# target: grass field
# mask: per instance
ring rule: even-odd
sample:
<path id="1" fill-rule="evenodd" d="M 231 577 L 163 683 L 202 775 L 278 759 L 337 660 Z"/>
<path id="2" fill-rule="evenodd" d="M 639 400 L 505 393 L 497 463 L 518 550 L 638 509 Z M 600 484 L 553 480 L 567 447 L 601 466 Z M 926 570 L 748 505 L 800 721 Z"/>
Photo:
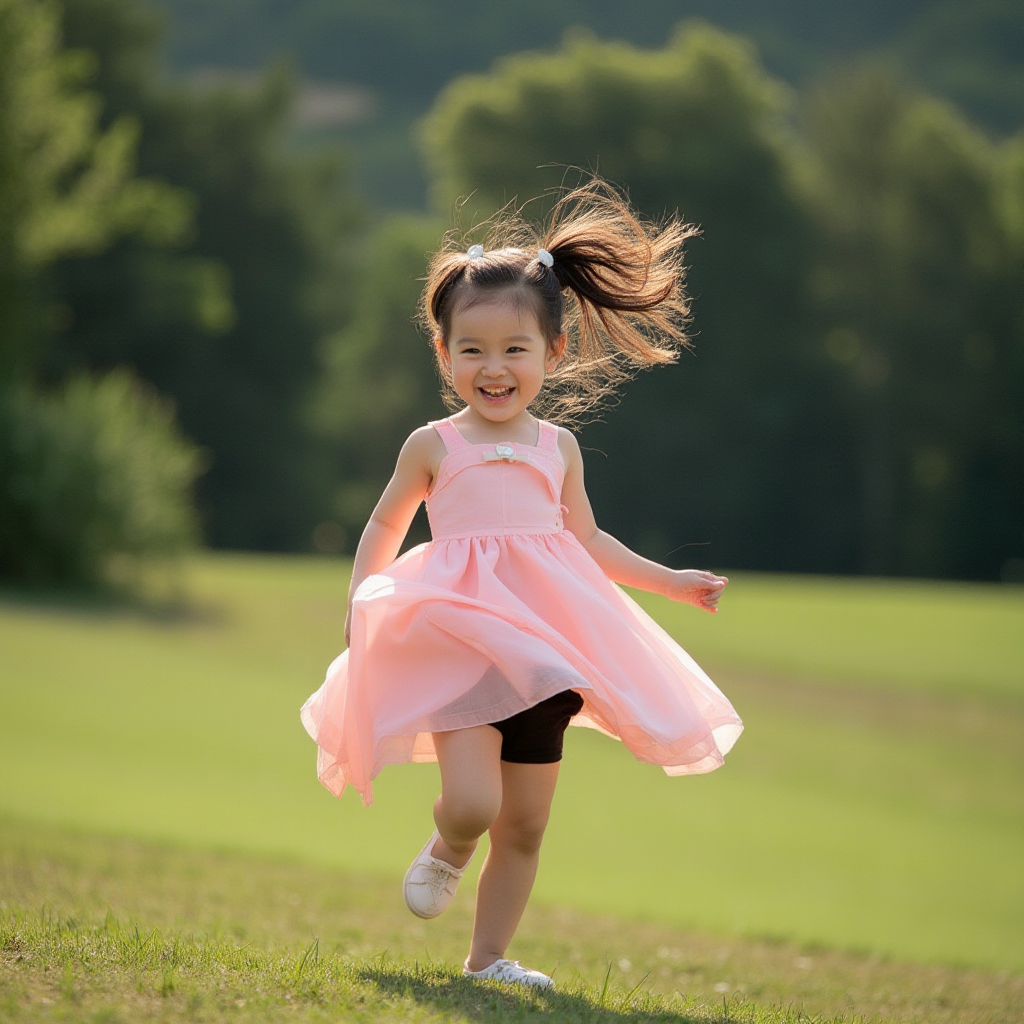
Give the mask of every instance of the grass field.
<path id="1" fill-rule="evenodd" d="M 748 727 L 724 769 L 705 777 L 678 780 L 634 762 L 618 744 L 584 730 L 572 730 L 536 892 L 538 907 L 617 915 L 655 927 L 694 928 L 707 935 L 763 937 L 992 970 L 1024 972 L 1024 619 L 1024 592 L 1019 588 L 736 576 L 717 617 L 643 598 L 731 696 Z M 0 605 L 0 812 L 28 821 L 208 849 L 279 856 L 395 882 L 428 831 L 437 778 L 433 765 L 389 769 L 378 780 L 375 806 L 365 811 L 352 794 L 336 802 L 314 781 L 315 750 L 298 723 L 297 710 L 338 650 L 347 567 L 324 560 L 206 556 L 190 566 L 183 581 L 190 608 L 175 613 L 6 599 Z"/>
<path id="2" fill-rule="evenodd" d="M 439 920 L 424 923 L 407 914 L 393 882 L 275 859 L 223 854 L 93 836 L 0 818 L 0 1019 L 15 1024 L 55 1021 L 120 1022 L 333 1021 L 397 1024 L 407 1022 L 528 1022 L 606 1024 L 808 1024 L 812 1021 L 894 1020 L 932 1024 L 1017 1024 L 1024 1001 L 1024 976 L 908 963 L 786 943 L 722 938 L 559 908 L 529 908 L 518 949 L 526 962 L 542 964 L 556 977 L 555 994 L 521 993 L 465 982 L 456 974 L 470 920 L 472 900 L 463 897 Z"/>
<path id="3" fill-rule="evenodd" d="M 658 609 L 659 618 L 672 623 L 703 660 L 726 668 L 832 684 L 956 695 L 986 694 L 1024 702 L 1024 589 L 981 584 L 769 575 L 736 575 L 722 602 L 729 626 L 710 616 L 692 616 L 660 599 L 640 600 Z"/>

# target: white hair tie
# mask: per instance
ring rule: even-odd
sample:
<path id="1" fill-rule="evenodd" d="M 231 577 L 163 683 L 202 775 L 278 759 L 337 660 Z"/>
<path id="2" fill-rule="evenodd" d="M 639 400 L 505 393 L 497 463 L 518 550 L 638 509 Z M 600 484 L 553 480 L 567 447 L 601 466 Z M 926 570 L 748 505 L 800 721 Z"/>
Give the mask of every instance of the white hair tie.
<path id="1" fill-rule="evenodd" d="M 482 245 L 478 244 L 475 244 L 470 246 L 467 251 L 467 255 L 470 260 L 481 258 L 484 253 L 484 249 Z"/>
<path id="2" fill-rule="evenodd" d="M 554 262 L 553 257 L 546 249 L 540 248 L 538 251 L 537 260 L 547 268 L 551 268 Z"/>

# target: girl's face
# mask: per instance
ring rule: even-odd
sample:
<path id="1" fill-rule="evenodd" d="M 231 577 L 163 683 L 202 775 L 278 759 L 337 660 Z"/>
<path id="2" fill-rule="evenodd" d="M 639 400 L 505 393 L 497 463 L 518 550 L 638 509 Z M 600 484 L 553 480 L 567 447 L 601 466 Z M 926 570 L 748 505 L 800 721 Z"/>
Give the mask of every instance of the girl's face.
<path id="1" fill-rule="evenodd" d="M 492 423 L 507 423 L 526 415 L 529 406 L 539 393 L 546 375 L 556 368 L 565 346 L 565 334 L 549 344 L 541 332 L 535 316 L 524 304 L 515 302 L 512 297 L 497 295 L 453 313 L 447 346 L 441 339 L 435 339 L 443 365 L 450 371 L 454 389 L 472 411 Z"/>

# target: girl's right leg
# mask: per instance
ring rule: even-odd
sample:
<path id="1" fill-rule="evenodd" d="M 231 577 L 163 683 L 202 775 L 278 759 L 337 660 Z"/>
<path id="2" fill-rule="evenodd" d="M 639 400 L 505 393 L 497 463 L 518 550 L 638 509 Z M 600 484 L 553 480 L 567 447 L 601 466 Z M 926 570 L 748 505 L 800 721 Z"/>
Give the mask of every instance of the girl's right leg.
<path id="1" fill-rule="evenodd" d="M 475 727 L 433 734 L 442 780 L 442 792 L 434 806 L 434 818 L 440 837 L 432 851 L 433 856 L 458 868 L 464 867 L 470 859 L 482 834 L 488 830 L 500 813 L 502 805 L 502 764 L 500 760 L 502 737 L 498 730 L 488 724 Z"/>
<path id="2" fill-rule="evenodd" d="M 431 855 L 459 870 L 468 863 L 483 832 L 490 830 L 491 848 L 480 875 L 472 946 L 465 965 L 466 971 L 476 972 L 500 966 L 503 970 L 494 976 L 501 981 L 550 986 L 552 980 L 539 972 L 529 971 L 502 959 L 527 903 L 536 873 L 540 847 L 558 775 L 559 763 L 525 764 L 501 762 L 502 734 L 489 725 L 433 735 L 442 777 L 442 794 L 435 803 L 435 819 L 440 837 L 432 847 Z"/>
<path id="3" fill-rule="evenodd" d="M 503 796 L 501 811 L 490 830 L 490 849 L 479 878 L 472 945 L 465 965 L 469 971 L 480 971 L 503 958 L 516 930 L 531 893 L 538 866 L 540 849 L 559 773 L 559 763 L 527 764 L 502 762 Z"/>

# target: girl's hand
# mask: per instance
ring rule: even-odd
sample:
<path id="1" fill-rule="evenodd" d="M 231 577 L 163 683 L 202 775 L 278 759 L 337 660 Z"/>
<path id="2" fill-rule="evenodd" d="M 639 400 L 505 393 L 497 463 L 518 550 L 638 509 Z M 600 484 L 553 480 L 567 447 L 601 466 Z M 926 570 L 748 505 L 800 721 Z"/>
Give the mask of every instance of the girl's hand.
<path id="1" fill-rule="evenodd" d="M 712 613 L 716 613 L 721 594 L 728 582 L 727 578 L 710 572 L 698 570 L 674 570 L 671 574 L 671 580 L 665 593 L 670 599 L 691 604 Z"/>

